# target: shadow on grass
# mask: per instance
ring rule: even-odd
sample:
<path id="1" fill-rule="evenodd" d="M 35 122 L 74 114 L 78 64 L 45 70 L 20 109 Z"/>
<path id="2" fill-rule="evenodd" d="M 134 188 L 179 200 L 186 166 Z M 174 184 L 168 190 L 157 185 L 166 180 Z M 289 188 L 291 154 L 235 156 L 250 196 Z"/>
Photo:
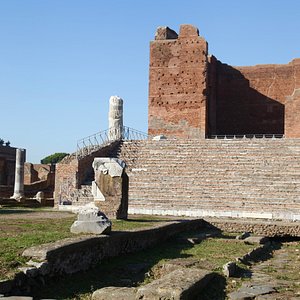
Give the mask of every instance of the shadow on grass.
<path id="1" fill-rule="evenodd" d="M 278 250 L 282 248 L 282 242 L 272 241 L 268 244 L 266 244 L 262 247 L 255 249 L 252 253 L 250 257 L 243 261 L 242 259 L 242 262 L 246 265 L 252 265 L 250 264 L 266 261 L 272 258 L 273 258 L 273 251 Z"/>
<path id="2" fill-rule="evenodd" d="M 273 258 L 273 251 L 278 250 L 282 247 L 282 243 L 273 241 L 268 245 L 263 246 L 265 247 L 258 248 L 254 250 L 251 256 L 245 259 L 240 260 L 240 262 L 246 266 L 250 266 L 254 264 L 269 260 L 269 259 Z M 245 268 L 241 266 L 237 266 L 237 270 L 236 275 L 235 277 L 244 278 L 252 278 L 252 273 L 251 268 L 249 269 Z"/>
<path id="3" fill-rule="evenodd" d="M 161 222 L 159 223 L 165 222 L 163 223 L 171 222 L 182 221 L 184 220 L 174 219 L 163 219 L 165 218 L 159 219 L 145 219 L 141 218 L 139 219 L 127 219 L 126 222 L 140 222 L 147 223 L 145 222 L 153 223 L 157 222 L 157 223 Z"/>
<path id="4" fill-rule="evenodd" d="M 150 276 L 151 268 L 156 265 L 159 261 L 164 260 L 180 258 L 187 258 L 192 255 L 182 254 L 181 252 L 192 247 L 192 245 L 177 238 L 173 239 L 146 250 L 131 254 L 119 256 L 114 258 L 107 259 L 88 271 L 66 276 L 63 278 L 52 278 L 48 280 L 46 285 L 42 287 L 38 285 L 33 291 L 34 299 L 48 298 L 63 299 L 80 299 L 80 295 L 91 293 L 96 290 L 104 287 L 111 286 L 128 287 L 137 286 Z"/>

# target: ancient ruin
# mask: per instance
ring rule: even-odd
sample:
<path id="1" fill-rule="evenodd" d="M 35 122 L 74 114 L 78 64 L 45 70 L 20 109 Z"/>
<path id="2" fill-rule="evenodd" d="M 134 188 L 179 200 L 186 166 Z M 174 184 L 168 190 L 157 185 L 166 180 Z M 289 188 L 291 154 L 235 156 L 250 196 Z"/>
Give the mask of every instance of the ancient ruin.
<path id="1" fill-rule="evenodd" d="M 233 67 L 219 61 L 213 56 L 208 54 L 208 43 L 199 34 L 198 29 L 191 25 L 181 25 L 179 34 L 166 27 L 158 27 L 154 40 L 150 44 L 149 97 L 148 139 L 134 138 L 118 134 L 122 129 L 125 133 L 122 121 L 122 100 L 114 95 L 110 100 L 109 128 L 113 128 L 113 134 L 108 130 L 109 141 L 99 145 L 83 146 L 76 158 L 73 156 L 57 165 L 55 195 L 56 203 L 71 201 L 72 205 L 82 205 L 92 202 L 96 199 L 99 204 L 109 203 L 103 200 L 103 192 L 96 188 L 95 182 L 91 184 L 95 177 L 92 167 L 92 163 L 95 157 L 120 158 L 127 164 L 124 171 L 129 181 L 128 210 L 129 214 L 151 214 L 202 217 L 206 216 L 272 219 L 300 220 L 299 190 L 297 186 L 298 175 L 295 171 L 300 160 L 299 143 L 295 137 L 299 137 L 300 133 L 297 120 L 297 114 L 300 83 L 300 59 L 295 59 L 287 65 L 261 65 L 250 67 Z M 84 145 L 91 140 L 90 136 L 87 141 L 82 140 Z"/>
<path id="2" fill-rule="evenodd" d="M 0 199 L 2 203 L 10 203 L 12 204 L 20 200 L 29 201 L 28 203 L 33 203 L 44 206 L 53 206 L 53 196 L 55 177 L 55 165 L 39 164 L 34 164 L 26 162 L 25 163 L 26 151 L 25 149 L 11 147 L 7 141 L 6 146 L 0 145 Z M 36 197 L 38 192 L 44 193 L 43 199 L 40 197 Z"/>
<path id="3" fill-rule="evenodd" d="M 72 225 L 70 229 L 71 232 L 77 234 L 81 233 L 100 234 L 106 234 L 110 233 L 111 229 L 111 223 L 107 217 L 101 212 L 99 210 L 96 206 L 89 205 L 82 208 L 78 211 L 78 215 L 77 219 Z"/>
<path id="4" fill-rule="evenodd" d="M 300 59 L 296 59 L 286 65 L 265 65 L 249 67 L 233 67 L 222 63 L 208 53 L 208 45 L 197 29 L 190 25 L 182 25 L 179 34 L 167 27 L 159 27 L 150 46 L 149 125 L 149 136 L 142 139 L 139 133 L 123 125 L 123 100 L 115 95 L 110 98 L 109 129 L 96 135 L 80 140 L 83 146 L 58 164 L 55 179 L 55 202 L 58 207 L 77 207 L 78 218 L 71 227 L 71 233 L 97 234 L 69 238 L 31 247 L 22 252 L 28 261 L 12 279 L 0 281 L 0 293 L 7 295 L 15 293 L 38 293 L 42 285 L 55 294 L 57 286 L 64 285 L 67 274 L 85 271 L 84 276 L 89 279 L 86 270 L 97 265 L 104 276 L 100 265 L 105 259 L 136 252 L 160 244 L 163 248 L 176 250 L 164 256 L 165 260 L 160 264 L 162 249 L 155 260 L 151 259 L 145 263 L 127 264 L 110 268 L 116 274 L 111 287 L 107 281 L 95 291 L 91 281 L 91 299 L 150 298 L 194 299 L 206 292 L 214 294 L 206 299 L 272 299 L 277 296 L 288 299 L 299 292 L 297 263 L 300 258 L 298 240 L 283 246 L 286 237 L 299 239 L 300 233 L 300 172 L 300 129 L 297 118 L 300 90 Z M 181 221 L 167 220 L 150 228 L 121 232 L 114 232 L 109 236 L 100 235 L 110 233 L 112 223 L 106 218 L 126 219 L 128 214 L 134 214 L 179 216 Z M 27 163 L 25 167 L 25 181 L 36 189 L 54 181 L 54 169 L 49 165 L 34 165 Z M 200 258 L 185 251 L 210 243 L 215 236 L 217 244 L 221 238 L 231 258 L 221 265 L 215 263 L 222 255 L 212 255 L 212 261 L 204 256 L 217 245 L 200 252 Z M 14 199 L 21 200 L 24 196 L 24 172 L 25 150 L 16 149 L 16 162 Z M 4 167 L 12 156 L 8 153 L 5 158 L 0 157 L 0 182 L 8 182 L 9 172 L 3 173 Z M 41 203 L 45 201 L 45 191 L 38 189 L 34 199 Z M 196 218 L 191 220 L 181 220 L 182 215 Z M 232 251 L 228 251 L 228 244 L 236 244 Z M 217 252 L 226 252 L 220 245 Z M 237 255 L 240 248 L 248 250 Z M 130 221 L 140 222 L 137 216 Z M 166 239 L 173 243 L 162 244 Z M 218 289 L 219 297 L 215 293 Z"/>
<path id="5" fill-rule="evenodd" d="M 212 137 L 216 135 L 258 135 L 274 134 L 287 137 L 300 137 L 300 127 L 297 121 L 300 81 L 300 59 L 296 59 L 285 65 L 260 65 L 248 67 L 238 67 L 225 64 L 212 55 L 208 55 L 208 44 L 204 38 L 200 36 L 197 28 L 191 25 L 181 25 L 179 35 L 167 27 L 159 27 L 153 40 L 150 45 L 149 106 L 149 134 L 154 135 L 163 134 L 170 137 L 189 138 L 201 138 Z"/>
<path id="6" fill-rule="evenodd" d="M 94 158 L 93 165 L 95 179 L 92 183 L 92 191 L 94 198 L 94 202 L 96 206 L 110 218 L 127 219 L 128 199 L 128 180 L 126 174 L 124 173 L 125 163 L 121 159 L 104 157 L 102 158 Z"/>

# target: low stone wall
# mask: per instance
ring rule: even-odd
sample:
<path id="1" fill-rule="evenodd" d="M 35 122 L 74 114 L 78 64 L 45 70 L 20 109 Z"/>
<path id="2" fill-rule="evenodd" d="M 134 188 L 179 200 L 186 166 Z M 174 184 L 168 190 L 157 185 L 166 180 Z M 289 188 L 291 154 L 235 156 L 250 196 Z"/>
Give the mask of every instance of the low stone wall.
<path id="1" fill-rule="evenodd" d="M 230 232 L 250 232 L 255 234 L 260 235 L 271 237 L 283 237 L 285 236 L 300 237 L 300 222 L 283 222 L 285 221 L 255 220 L 229 219 L 221 218 L 205 218 L 206 221 L 213 226 L 214 226 L 223 231 Z"/>
<path id="2" fill-rule="evenodd" d="M 0 282 L 0 293 L 6 294 L 15 293 L 30 293 L 30 286 L 45 282 L 45 278 L 50 277 L 55 277 L 73 273 L 89 269 L 101 261 L 109 257 L 114 257 L 123 254 L 136 252 L 155 245 L 164 241 L 181 232 L 201 229 L 207 225 L 206 222 L 200 219 L 195 220 L 181 221 L 175 221 L 153 228 L 129 232 L 113 232 L 108 236 L 90 236 L 70 238 L 51 243 L 38 246 L 32 247 L 24 251 L 23 256 L 32 258 L 35 262 L 32 262 L 30 267 L 23 268 L 23 272 L 16 275 L 14 280 L 4 282 Z"/>

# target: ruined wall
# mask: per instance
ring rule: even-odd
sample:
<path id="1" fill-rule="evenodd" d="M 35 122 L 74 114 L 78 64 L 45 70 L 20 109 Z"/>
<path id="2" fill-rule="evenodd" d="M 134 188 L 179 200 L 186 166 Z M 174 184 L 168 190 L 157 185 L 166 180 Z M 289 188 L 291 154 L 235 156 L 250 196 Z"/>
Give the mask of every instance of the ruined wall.
<path id="1" fill-rule="evenodd" d="M 209 95 L 208 108 L 209 114 L 210 134 L 274 134 L 284 134 L 289 137 L 291 128 L 285 128 L 285 124 L 300 108 L 294 107 L 294 111 L 285 109 L 287 100 L 296 88 L 300 86 L 300 60 L 294 60 L 286 65 L 260 65 L 249 67 L 234 67 L 224 64 L 212 57 L 209 63 Z"/>
<path id="2" fill-rule="evenodd" d="M 300 88 L 296 88 L 293 92 L 291 96 L 287 97 L 287 100 L 285 106 L 286 107 L 285 112 L 286 110 L 285 119 L 285 126 L 286 136 L 291 138 L 300 137 L 300 127 L 299 116 L 298 112 L 300 111 Z"/>
<path id="3" fill-rule="evenodd" d="M 60 162 L 61 163 L 56 164 L 55 185 L 55 189 L 54 193 L 55 203 L 57 204 L 70 201 L 75 201 L 78 194 L 77 191 L 83 183 L 91 184 L 91 181 L 94 180 L 94 172 L 92 167 L 92 163 L 95 157 L 116 157 L 116 152 L 119 146 L 120 141 L 116 141 L 82 158 L 78 160 L 74 157 L 72 159 L 68 159 L 71 157 L 67 157 Z"/>
<path id="4" fill-rule="evenodd" d="M 261 65 L 246 67 L 233 67 L 222 63 L 212 56 L 209 60 L 208 90 L 209 98 L 208 102 L 209 128 L 209 134 L 284 134 L 288 137 L 300 137 L 300 129 L 291 128 L 297 124 L 292 121 L 297 113 L 296 106 L 292 109 L 286 110 L 287 100 L 291 104 L 294 100 L 290 97 L 294 92 L 294 90 L 300 87 L 300 59 L 296 59 L 285 65 Z M 287 124 L 293 123 L 293 126 Z"/>
<path id="5" fill-rule="evenodd" d="M 268 102 L 263 112 L 264 114 L 262 120 L 266 124 L 273 117 L 273 122 L 274 126 L 278 124 L 274 121 L 280 117 L 282 124 L 286 124 L 291 123 L 292 119 L 299 113 L 299 110 L 294 110 L 286 109 L 287 101 L 294 102 L 290 97 L 294 92 L 294 90 L 300 88 L 300 59 L 295 59 L 286 65 L 261 65 L 250 67 L 240 67 L 238 68 L 248 80 L 252 89 L 268 97 Z M 300 137 L 300 130 L 295 131 L 289 124 L 283 131 L 287 137 Z M 293 131 L 295 135 L 291 136 L 291 131 Z"/>
<path id="6" fill-rule="evenodd" d="M 14 185 L 15 168 L 16 148 L 12 147 L 4 146 L 0 146 L 0 185 Z"/>
<path id="7" fill-rule="evenodd" d="M 300 87 L 300 60 L 295 60 L 286 65 L 260 65 L 249 67 L 233 67 L 218 63 L 217 71 L 217 128 L 218 134 L 227 133 L 277 133 L 289 135 L 284 126 L 286 120 L 288 120 L 295 111 L 285 111 L 285 106 L 287 99 L 293 92 L 295 88 Z"/>
<path id="8" fill-rule="evenodd" d="M 155 135 L 162 134 L 169 136 L 197 138 L 205 136 L 206 126 L 206 83 L 207 61 L 207 44 L 204 38 L 200 37 L 198 33 L 198 29 L 190 25 L 181 25 L 179 36 L 173 31 L 166 27 L 161 27 L 157 29 L 155 40 L 151 42 L 150 47 L 149 102 L 149 127 L 148 131 L 150 135 Z"/>
<path id="9" fill-rule="evenodd" d="M 54 194 L 55 203 L 60 204 L 66 201 L 69 201 L 69 198 L 73 190 L 77 189 L 79 184 L 78 183 L 78 161 L 74 159 L 69 163 L 68 164 L 58 163 L 56 166 L 55 187 Z"/>
<path id="10" fill-rule="evenodd" d="M 48 177 L 51 171 L 51 166 L 47 164 L 34 164 L 26 162 L 24 166 L 24 184 L 30 184 L 34 182 L 43 180 L 47 180 Z"/>
<path id="11" fill-rule="evenodd" d="M 295 59 L 286 65 L 260 65 L 245 67 L 234 67 L 220 62 L 213 56 L 207 56 L 207 44 L 203 37 L 199 37 L 197 29 L 190 25 L 182 25 L 178 37 L 177 33 L 167 27 L 159 27 L 156 33 L 155 40 L 150 43 L 149 110 L 149 135 L 165 134 L 170 137 L 193 138 L 201 138 L 212 135 L 263 134 L 283 134 L 287 137 L 300 137 L 300 129 L 296 120 L 298 112 L 297 97 L 292 96 L 296 90 L 300 88 L 300 59 Z"/>

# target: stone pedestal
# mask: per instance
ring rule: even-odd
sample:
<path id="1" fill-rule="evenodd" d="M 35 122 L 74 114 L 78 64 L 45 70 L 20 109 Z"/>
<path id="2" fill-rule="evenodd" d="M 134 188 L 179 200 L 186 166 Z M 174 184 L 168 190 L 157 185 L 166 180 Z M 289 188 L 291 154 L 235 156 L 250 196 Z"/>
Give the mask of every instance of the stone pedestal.
<path id="1" fill-rule="evenodd" d="M 70 229 L 71 233 L 81 233 L 102 234 L 106 234 L 110 233 L 111 229 L 111 223 L 107 217 L 101 212 L 99 210 L 96 206 L 86 206 L 78 211 L 78 219 L 72 225 Z"/>
<path id="2" fill-rule="evenodd" d="M 93 188 L 92 190 L 94 198 L 94 202 L 97 207 L 102 211 L 110 218 L 125 219 L 127 218 L 128 202 L 128 175 L 124 172 L 125 164 L 122 160 L 115 158 L 109 158 L 105 157 L 103 158 L 95 158 L 93 164 L 94 171 L 95 175 L 95 180 L 93 183 Z"/>
<path id="3" fill-rule="evenodd" d="M 23 199 L 24 199 L 24 165 L 26 157 L 26 150 L 24 149 L 16 149 L 16 156 L 15 175 L 14 193 L 13 196 L 10 198 L 20 201 Z"/>
<path id="4" fill-rule="evenodd" d="M 122 139 L 123 127 L 123 101 L 120 97 L 116 96 L 111 96 L 109 102 L 109 140 L 112 141 Z"/>

